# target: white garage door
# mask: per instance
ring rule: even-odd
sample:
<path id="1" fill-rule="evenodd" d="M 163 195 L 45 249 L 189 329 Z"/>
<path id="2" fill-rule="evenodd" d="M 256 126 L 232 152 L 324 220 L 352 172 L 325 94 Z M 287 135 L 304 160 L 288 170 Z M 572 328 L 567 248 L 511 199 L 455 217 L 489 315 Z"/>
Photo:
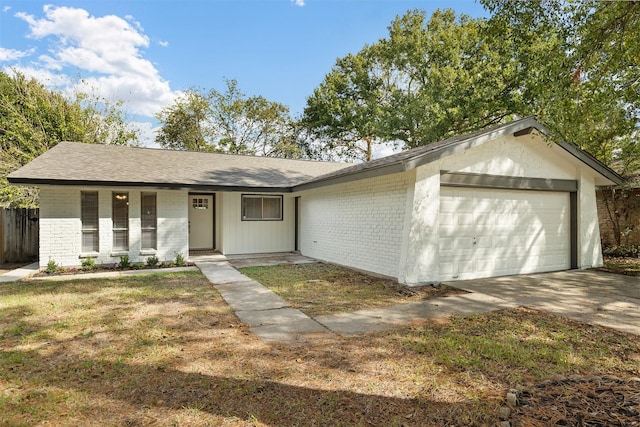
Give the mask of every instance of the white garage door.
<path id="1" fill-rule="evenodd" d="M 561 192 L 479 189 L 452 187 L 442 187 L 440 211 L 440 275 L 442 280 L 467 279 L 570 269 L 570 202 L 569 193 Z"/>

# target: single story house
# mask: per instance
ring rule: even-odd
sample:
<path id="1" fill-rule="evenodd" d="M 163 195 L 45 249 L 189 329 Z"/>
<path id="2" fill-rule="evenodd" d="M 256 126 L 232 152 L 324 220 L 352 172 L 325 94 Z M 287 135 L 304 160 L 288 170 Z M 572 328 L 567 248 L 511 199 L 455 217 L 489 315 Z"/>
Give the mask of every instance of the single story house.
<path id="1" fill-rule="evenodd" d="M 476 278 L 602 266 L 602 257 L 595 195 L 596 187 L 620 184 L 620 176 L 583 151 L 565 142 L 552 143 L 545 138 L 546 129 L 532 116 L 365 163 L 349 164 L 63 142 L 8 176 L 9 183 L 40 186 L 40 266 L 51 260 L 66 266 L 79 265 L 83 257 L 95 257 L 97 263 L 116 263 L 123 254 L 140 263 L 153 254 L 164 260 L 198 249 L 217 249 L 225 255 L 297 251 L 306 256 L 388 276 L 408 285 Z"/>

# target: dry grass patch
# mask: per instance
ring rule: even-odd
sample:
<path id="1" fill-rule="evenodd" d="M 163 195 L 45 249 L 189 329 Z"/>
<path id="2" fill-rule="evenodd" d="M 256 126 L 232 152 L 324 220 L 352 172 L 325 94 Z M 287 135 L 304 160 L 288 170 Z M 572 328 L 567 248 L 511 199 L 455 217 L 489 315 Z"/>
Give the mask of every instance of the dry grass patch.
<path id="1" fill-rule="evenodd" d="M 383 333 L 343 339 L 319 339 L 295 346 L 264 345 L 239 321 L 212 286 L 197 272 L 111 279 L 0 284 L 0 425 L 166 426 L 187 425 L 233 426 L 492 426 L 498 423 L 498 412 L 505 390 L 515 386 L 539 383 L 550 376 L 574 374 L 612 374 L 624 378 L 640 375 L 640 338 L 594 326 L 589 326 L 528 310 L 513 310 L 472 317 L 455 317 L 444 323 L 430 323 Z"/>
<path id="2" fill-rule="evenodd" d="M 305 264 L 288 264 L 269 266 L 240 268 L 242 273 L 267 287 L 287 300 L 293 308 L 297 308 L 312 316 L 360 310 L 423 300 L 466 292 L 443 285 L 408 288 L 399 284 L 395 280 L 373 276 L 346 268 L 326 263 L 309 263 Z"/>
<path id="3" fill-rule="evenodd" d="M 608 257 L 604 257 L 604 265 L 603 269 L 610 272 L 629 275 L 640 276 L 640 258 L 620 257 L 610 257 L 606 256 Z"/>

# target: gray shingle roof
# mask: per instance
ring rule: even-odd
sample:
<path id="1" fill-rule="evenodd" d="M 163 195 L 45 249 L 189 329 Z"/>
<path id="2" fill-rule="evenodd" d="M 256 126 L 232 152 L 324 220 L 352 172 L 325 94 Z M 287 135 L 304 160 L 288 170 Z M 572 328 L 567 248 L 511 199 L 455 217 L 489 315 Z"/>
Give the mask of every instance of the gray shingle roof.
<path id="1" fill-rule="evenodd" d="M 10 175 L 9 182 L 34 184 L 133 185 L 178 188 L 184 187 L 195 188 L 240 188 L 287 189 L 322 175 L 351 166 L 344 163 L 322 162 L 224 154 L 166 150 L 68 142 L 62 142 Z"/>
<path id="2" fill-rule="evenodd" d="M 465 134 L 365 163 L 351 164 L 194 152 L 164 150 L 66 142 L 61 143 L 8 176 L 10 183 L 35 185 L 54 184 L 58 185 L 147 186 L 166 188 L 180 188 L 241 191 L 254 190 L 286 192 L 302 190 L 359 179 L 406 171 L 508 134 L 528 133 L 532 128 L 548 135 L 548 130 L 531 116 L 508 123 Z M 566 142 L 559 142 L 560 146 L 579 161 L 594 169 L 608 181 L 619 184 L 623 181 L 620 176 L 587 153 Z"/>

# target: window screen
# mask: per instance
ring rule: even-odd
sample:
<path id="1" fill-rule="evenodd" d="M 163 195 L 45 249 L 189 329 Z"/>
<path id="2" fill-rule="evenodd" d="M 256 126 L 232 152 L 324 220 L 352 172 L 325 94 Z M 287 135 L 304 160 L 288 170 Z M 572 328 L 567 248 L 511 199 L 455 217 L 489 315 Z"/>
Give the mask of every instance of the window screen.
<path id="1" fill-rule="evenodd" d="M 98 208 L 98 192 L 81 192 L 81 212 L 82 244 L 81 248 L 82 252 L 99 252 L 99 231 Z"/>
<path id="2" fill-rule="evenodd" d="M 157 218 L 156 195 L 155 193 L 141 193 L 141 233 L 142 231 L 141 240 L 141 249 L 157 249 Z"/>

